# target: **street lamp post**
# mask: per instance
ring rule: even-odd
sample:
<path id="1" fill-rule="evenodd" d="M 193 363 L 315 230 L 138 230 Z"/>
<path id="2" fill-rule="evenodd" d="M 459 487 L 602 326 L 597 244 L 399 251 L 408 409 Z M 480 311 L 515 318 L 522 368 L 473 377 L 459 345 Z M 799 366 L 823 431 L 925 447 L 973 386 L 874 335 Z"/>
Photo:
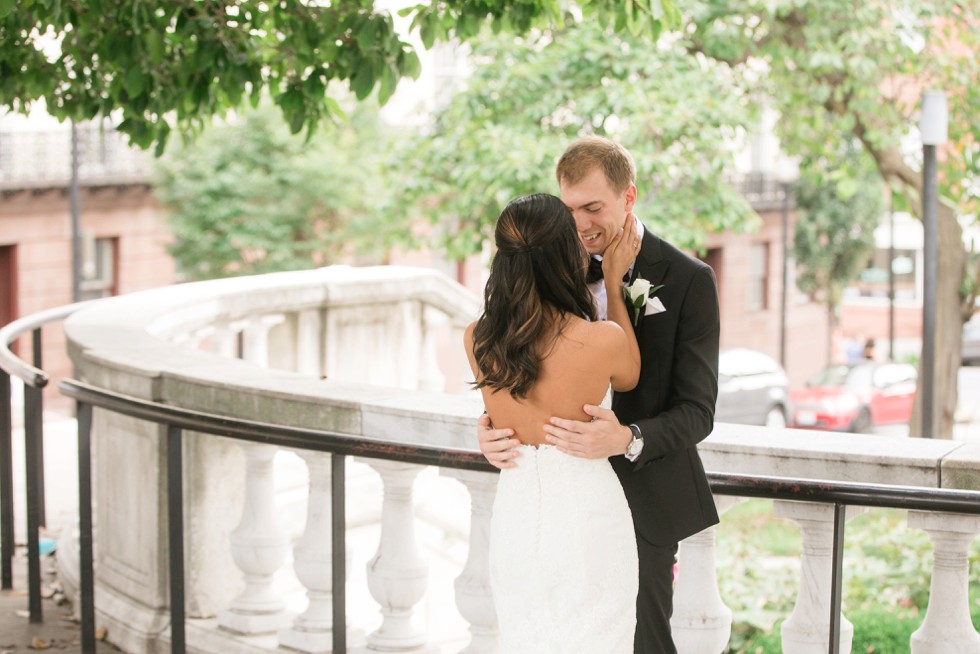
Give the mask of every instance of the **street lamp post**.
<path id="1" fill-rule="evenodd" d="M 72 119 L 70 127 L 70 168 L 69 205 L 71 230 L 72 292 L 72 302 L 78 302 L 81 298 L 81 273 L 82 259 L 80 217 L 79 180 L 79 160 L 78 137 L 76 122 Z"/>
<path id="2" fill-rule="evenodd" d="M 780 307 L 780 324 L 779 357 L 780 365 L 785 369 L 787 364 L 786 357 L 788 294 L 789 272 L 789 218 L 792 184 L 784 179 L 781 183 L 783 197 L 781 217 L 782 259 L 781 302 Z"/>
<path id="3" fill-rule="evenodd" d="M 795 201 L 793 195 L 794 188 L 800 177 L 799 165 L 796 158 L 788 157 L 779 162 L 776 178 L 779 183 L 782 194 L 781 221 L 781 242 L 782 250 L 780 319 L 779 332 L 779 363 L 785 370 L 787 366 L 787 317 L 789 301 L 791 250 L 789 239 L 789 218 L 791 210 L 795 208 Z"/>
<path id="4" fill-rule="evenodd" d="M 889 345 L 888 361 L 895 361 L 895 351 L 894 347 L 895 339 L 895 232 L 895 223 L 893 199 L 892 193 L 889 193 L 889 206 L 888 210 L 889 222 L 889 241 L 888 270 L 889 288 L 888 292 L 889 304 L 889 318 L 888 323 Z"/>
<path id="5" fill-rule="evenodd" d="M 939 91 L 925 91 L 922 97 L 922 110 L 920 124 L 923 146 L 923 178 L 922 209 L 924 233 L 924 279 L 922 353 L 918 390 L 921 395 L 921 421 L 920 436 L 924 438 L 935 437 L 935 368 L 936 346 L 936 306 L 938 267 L 938 204 L 936 147 L 946 142 L 948 117 L 945 92 Z"/>

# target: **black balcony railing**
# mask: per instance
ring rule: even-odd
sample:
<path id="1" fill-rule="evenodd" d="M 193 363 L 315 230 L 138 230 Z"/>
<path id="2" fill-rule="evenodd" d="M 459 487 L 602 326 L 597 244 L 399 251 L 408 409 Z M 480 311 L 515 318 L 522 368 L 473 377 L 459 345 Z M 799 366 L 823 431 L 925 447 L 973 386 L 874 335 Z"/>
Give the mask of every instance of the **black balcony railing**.
<path id="1" fill-rule="evenodd" d="M 45 129 L 0 129 L 0 192 L 67 188 L 71 180 L 71 129 L 66 125 Z M 97 187 L 142 184 L 148 183 L 152 170 L 152 156 L 127 144 L 125 135 L 115 130 L 109 124 L 85 123 L 76 125 L 78 145 L 78 176 L 80 187 Z"/>
<path id="2" fill-rule="evenodd" d="M 24 413 L 26 507 L 27 525 L 29 604 L 29 618 L 32 623 L 42 622 L 39 531 L 45 522 L 45 507 L 43 449 L 43 388 L 49 383 L 49 377 L 42 369 L 42 329 L 46 324 L 63 320 L 89 302 L 82 302 L 42 312 L 16 320 L 0 328 L 0 550 L 0 585 L 4 589 L 13 589 L 12 561 L 15 547 L 14 523 L 12 435 L 12 397 L 11 378 L 16 377 L 24 383 L 23 409 Z M 26 334 L 32 335 L 32 364 L 22 361 L 10 349 L 10 345 Z"/>

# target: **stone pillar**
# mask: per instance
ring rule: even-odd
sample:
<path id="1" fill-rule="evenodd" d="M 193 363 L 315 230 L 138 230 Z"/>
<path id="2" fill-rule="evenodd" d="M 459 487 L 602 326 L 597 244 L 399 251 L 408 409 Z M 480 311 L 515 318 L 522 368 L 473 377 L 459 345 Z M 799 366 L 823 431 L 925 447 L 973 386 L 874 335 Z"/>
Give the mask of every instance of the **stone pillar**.
<path id="1" fill-rule="evenodd" d="M 420 353 L 418 389 L 426 391 L 439 392 L 445 391 L 445 377 L 439 367 L 437 345 L 439 330 L 449 322 L 448 317 L 440 310 L 425 306 L 422 310 L 422 329 Z"/>
<path id="2" fill-rule="evenodd" d="M 719 654 L 726 649 L 731 635 L 732 611 L 724 604 L 718 589 L 715 559 L 716 530 L 713 526 L 682 541 L 679 546 L 679 573 L 674 595 L 674 611 L 670 621 L 673 638 L 678 654 Z M 742 498 L 718 495 L 714 499 L 720 515 L 740 502 Z"/>
<path id="3" fill-rule="evenodd" d="M 262 316 L 253 316 L 248 319 L 243 334 L 243 359 L 248 362 L 261 367 L 269 367 L 269 331 L 274 327 L 284 322 L 285 318 L 281 313 Z"/>
<path id="4" fill-rule="evenodd" d="M 833 553 L 834 505 L 789 501 L 774 501 L 773 508 L 775 516 L 792 520 L 800 527 L 802 539 L 800 579 L 796 603 L 793 611 L 781 627 L 782 649 L 785 654 L 824 654 L 828 651 L 829 641 Z M 840 630 L 840 653 L 851 652 L 854 626 L 841 615 Z M 865 511 L 864 507 L 846 507 L 846 519 L 851 519 Z"/>
<path id="5" fill-rule="evenodd" d="M 489 535 L 491 514 L 497 486 L 498 475 L 492 473 L 449 469 L 443 469 L 440 474 L 460 480 L 469 492 L 471 503 L 471 514 L 468 556 L 463 570 L 454 583 L 457 608 L 470 625 L 471 641 L 459 654 L 498 654 L 498 628 L 489 577 Z"/>
<path id="6" fill-rule="evenodd" d="M 214 332 L 208 335 L 209 350 L 221 356 L 228 358 L 237 358 L 237 347 L 238 335 L 243 326 L 241 323 L 236 322 L 216 327 Z"/>
<path id="7" fill-rule="evenodd" d="M 277 448 L 265 445 L 241 442 L 240 446 L 246 459 L 245 495 L 241 521 L 230 537 L 232 557 L 244 576 L 245 588 L 228 609 L 219 613 L 218 622 L 221 627 L 242 634 L 271 633 L 285 624 L 287 617 L 283 612 L 285 601 L 273 588 L 273 575 L 284 565 L 288 552 L 288 540 L 278 521 L 273 475 L 273 461 Z"/>
<path id="8" fill-rule="evenodd" d="M 331 486 L 331 455 L 312 451 L 297 451 L 306 462 L 309 470 L 309 491 L 306 526 L 303 535 L 294 547 L 294 568 L 297 577 L 306 589 L 309 603 L 305 612 L 298 616 L 290 627 L 279 631 L 279 644 L 292 649 L 312 653 L 327 653 L 331 651 L 333 634 L 332 573 Z M 349 578 L 350 561 L 349 552 L 345 552 L 348 564 L 345 569 Z"/>
<path id="9" fill-rule="evenodd" d="M 367 460 L 368 464 L 381 475 L 384 491 L 379 549 L 367 565 L 367 580 L 371 595 L 381 605 L 382 625 L 366 637 L 367 647 L 358 652 L 429 652 L 426 648 L 427 634 L 413 623 L 413 607 L 425 596 L 428 580 L 428 566 L 422 559 L 418 550 L 414 528 L 413 483 L 421 468 L 416 465 L 386 460 Z"/>
<path id="10" fill-rule="evenodd" d="M 980 652 L 980 636 L 973 626 L 970 613 L 968 592 L 969 578 L 968 547 L 980 529 L 980 516 L 958 514 L 910 511 L 908 517 L 908 526 L 926 531 L 931 538 L 934 546 L 934 558 L 929 603 L 922 625 L 911 635 L 911 654 L 946 654 L 954 652 Z"/>
<path id="11" fill-rule="evenodd" d="M 296 373 L 320 379 L 322 358 L 321 349 L 321 318 L 319 310 L 304 310 L 297 313 L 296 336 Z"/>

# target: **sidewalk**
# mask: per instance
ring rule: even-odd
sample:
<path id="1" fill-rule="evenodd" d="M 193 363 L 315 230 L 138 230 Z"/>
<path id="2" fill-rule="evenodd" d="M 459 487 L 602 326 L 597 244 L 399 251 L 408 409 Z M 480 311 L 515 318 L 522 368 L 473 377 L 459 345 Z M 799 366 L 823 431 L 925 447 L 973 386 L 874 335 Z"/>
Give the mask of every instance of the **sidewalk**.
<path id="1" fill-rule="evenodd" d="M 29 621 L 27 583 L 27 561 L 26 554 L 21 547 L 13 559 L 14 575 L 14 590 L 0 591 L 0 654 L 17 654 L 47 650 L 80 652 L 81 629 L 79 624 L 72 619 L 70 605 L 62 600 L 60 593 L 55 592 L 54 558 L 50 556 L 42 557 L 42 605 L 43 623 L 33 625 Z M 116 648 L 105 642 L 97 642 L 97 653 L 119 652 Z"/>

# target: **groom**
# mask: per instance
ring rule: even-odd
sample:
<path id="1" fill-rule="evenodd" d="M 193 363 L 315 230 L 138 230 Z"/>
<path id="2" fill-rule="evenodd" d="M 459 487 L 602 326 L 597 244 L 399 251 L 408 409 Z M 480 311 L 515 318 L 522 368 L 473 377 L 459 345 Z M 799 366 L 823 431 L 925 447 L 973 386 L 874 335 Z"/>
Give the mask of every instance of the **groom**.
<path id="1" fill-rule="evenodd" d="M 608 457 L 622 484 L 633 515 L 639 558 L 640 585 L 637 601 L 637 627 L 634 654 L 674 654 L 676 650 L 670 634 L 673 570 L 679 541 L 720 521 L 696 446 L 712 431 L 716 397 L 719 338 L 719 310 L 714 273 L 709 266 L 687 255 L 643 228 L 636 220 L 642 243 L 628 274 L 629 285 L 640 279 L 661 287 L 640 311 L 635 329 L 641 353 L 641 374 L 635 390 L 613 395 L 612 410 L 588 405 L 584 408 L 594 421 L 582 422 L 554 418 L 546 428 L 548 441 L 567 454 L 592 459 Z M 629 152 L 619 144 L 594 135 L 573 142 L 559 160 L 556 171 L 562 199 L 574 217 L 581 241 L 593 259 L 600 259 L 615 232 L 622 228 L 636 201 L 635 164 Z M 480 448 L 490 463 L 499 468 L 513 467 L 517 442 L 510 429 L 492 429 L 486 416 L 481 417 L 479 431 Z M 607 302 L 623 302 L 620 280 L 595 280 L 590 284 L 597 301 L 600 318 L 605 318 Z"/>

